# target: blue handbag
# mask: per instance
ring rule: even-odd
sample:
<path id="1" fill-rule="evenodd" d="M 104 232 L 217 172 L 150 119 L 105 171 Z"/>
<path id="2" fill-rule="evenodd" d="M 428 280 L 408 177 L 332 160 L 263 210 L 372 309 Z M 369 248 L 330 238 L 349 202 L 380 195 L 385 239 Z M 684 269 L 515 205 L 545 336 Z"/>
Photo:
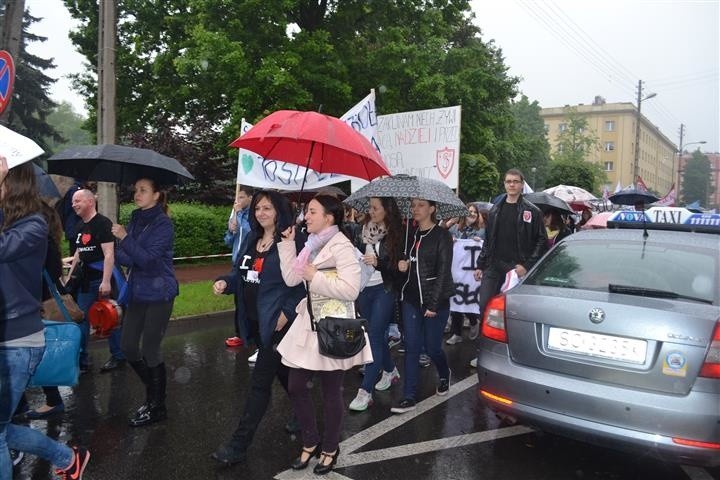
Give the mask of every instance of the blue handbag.
<path id="1" fill-rule="evenodd" d="M 81 330 L 77 324 L 70 322 L 59 322 L 47 320 L 43 320 L 45 337 L 45 350 L 42 358 L 29 382 L 29 386 L 73 386 L 78 383 L 79 375 L 79 361 L 81 341 Z"/>

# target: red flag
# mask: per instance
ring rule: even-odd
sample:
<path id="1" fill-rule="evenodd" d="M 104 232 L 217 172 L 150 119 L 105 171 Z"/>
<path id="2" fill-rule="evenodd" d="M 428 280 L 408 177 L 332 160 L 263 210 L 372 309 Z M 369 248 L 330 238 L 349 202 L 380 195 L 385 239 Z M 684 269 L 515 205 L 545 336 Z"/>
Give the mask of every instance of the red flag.
<path id="1" fill-rule="evenodd" d="M 676 206 L 676 192 L 675 185 L 674 182 L 668 193 L 662 198 L 655 203 L 656 205 L 673 207 Z"/>
<path id="2" fill-rule="evenodd" d="M 639 191 L 644 192 L 644 193 L 649 191 L 646 185 L 640 176 L 638 174 L 636 184 L 636 189 Z"/>

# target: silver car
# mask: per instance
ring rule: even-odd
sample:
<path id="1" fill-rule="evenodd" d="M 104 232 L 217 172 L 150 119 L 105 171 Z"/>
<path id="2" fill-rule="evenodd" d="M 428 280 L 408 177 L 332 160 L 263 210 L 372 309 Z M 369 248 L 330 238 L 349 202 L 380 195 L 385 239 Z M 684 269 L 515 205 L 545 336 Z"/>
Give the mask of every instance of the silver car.
<path id="1" fill-rule="evenodd" d="M 642 230 L 612 229 L 580 232 L 568 237 L 542 258 L 517 287 L 492 299 L 485 310 L 478 359 L 479 395 L 493 410 L 508 418 L 521 421 L 564 436 L 617 449 L 639 451 L 682 462 L 711 466 L 720 465 L 720 233 L 649 230 L 645 238 Z"/>

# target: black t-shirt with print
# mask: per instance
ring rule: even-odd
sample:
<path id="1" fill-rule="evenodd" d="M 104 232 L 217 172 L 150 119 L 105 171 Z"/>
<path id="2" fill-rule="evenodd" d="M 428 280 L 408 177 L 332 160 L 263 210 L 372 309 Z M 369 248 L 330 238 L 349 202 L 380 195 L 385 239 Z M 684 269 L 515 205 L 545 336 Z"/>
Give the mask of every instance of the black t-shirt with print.
<path id="1" fill-rule="evenodd" d="M 111 231 L 112 224 L 111 220 L 100 214 L 96 214 L 88 223 L 82 222 L 78 224 L 78 229 L 75 235 L 75 244 L 76 250 L 79 254 L 79 258 L 85 266 L 83 277 L 85 281 L 90 281 L 102 279 L 102 272 L 89 267 L 88 264 L 104 260 L 104 256 L 101 245 L 104 243 L 110 243 L 115 241 Z"/>

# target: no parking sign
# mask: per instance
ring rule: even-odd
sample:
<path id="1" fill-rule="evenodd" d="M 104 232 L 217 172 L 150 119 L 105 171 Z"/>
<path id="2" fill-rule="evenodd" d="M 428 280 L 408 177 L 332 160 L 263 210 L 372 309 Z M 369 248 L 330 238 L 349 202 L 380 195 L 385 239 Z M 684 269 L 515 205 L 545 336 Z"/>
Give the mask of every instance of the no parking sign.
<path id="1" fill-rule="evenodd" d="M 0 114 L 2 114 L 10 102 L 13 90 L 15 74 L 15 66 L 11 55 L 6 51 L 0 49 Z"/>

